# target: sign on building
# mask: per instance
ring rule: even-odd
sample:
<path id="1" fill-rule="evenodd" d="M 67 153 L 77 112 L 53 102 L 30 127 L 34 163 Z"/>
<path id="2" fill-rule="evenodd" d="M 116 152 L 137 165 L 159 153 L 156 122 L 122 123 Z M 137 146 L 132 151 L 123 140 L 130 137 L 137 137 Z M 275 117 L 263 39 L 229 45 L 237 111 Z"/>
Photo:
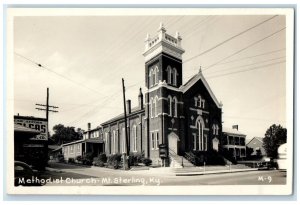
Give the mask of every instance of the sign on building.
<path id="1" fill-rule="evenodd" d="M 34 129 L 40 132 L 41 133 L 37 135 L 33 138 L 30 139 L 35 140 L 48 140 L 48 133 L 47 120 L 43 118 L 28 117 L 22 116 L 14 116 L 14 123 L 17 124 L 21 125 L 28 128 Z"/>
<path id="2" fill-rule="evenodd" d="M 159 147 L 159 154 L 160 158 L 167 158 L 168 157 L 168 153 L 167 146 L 166 144 L 160 144 Z"/>

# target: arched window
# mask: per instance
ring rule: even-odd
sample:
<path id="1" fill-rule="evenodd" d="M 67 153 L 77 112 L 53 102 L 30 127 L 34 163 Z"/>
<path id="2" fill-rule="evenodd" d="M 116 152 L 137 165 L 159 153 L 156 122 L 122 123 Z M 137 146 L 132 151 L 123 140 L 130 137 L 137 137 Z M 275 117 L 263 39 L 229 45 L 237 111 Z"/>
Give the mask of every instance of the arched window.
<path id="1" fill-rule="evenodd" d="M 136 152 L 137 150 L 137 129 L 136 125 L 133 125 L 132 129 L 133 143 L 133 151 Z"/>
<path id="2" fill-rule="evenodd" d="M 198 97 L 198 101 L 197 106 L 201 108 L 201 105 L 202 99 L 200 95 Z"/>
<path id="3" fill-rule="evenodd" d="M 154 104 L 155 109 L 154 114 L 156 117 L 158 114 L 158 96 L 156 96 L 154 102 L 155 106 Z"/>
<path id="4" fill-rule="evenodd" d="M 149 76 L 149 87 L 152 87 L 153 83 L 153 78 L 152 77 L 153 73 L 153 69 L 150 69 Z"/>
<path id="5" fill-rule="evenodd" d="M 157 107 L 156 96 L 153 101 L 153 110 L 154 108 L 153 114 L 154 118 L 157 114 Z"/>
<path id="6" fill-rule="evenodd" d="M 172 101 L 173 101 L 171 96 L 168 96 L 168 103 L 169 111 L 168 109 L 169 113 L 168 111 L 169 116 L 172 116 Z"/>
<path id="7" fill-rule="evenodd" d="M 197 144 L 198 146 L 198 150 L 202 151 L 206 151 L 207 149 L 207 138 L 208 137 L 204 136 L 204 122 L 202 118 L 198 119 L 196 123 L 197 131 L 198 140 Z"/>
<path id="8" fill-rule="evenodd" d="M 177 98 L 174 96 L 172 104 L 172 113 L 174 117 L 177 117 Z"/>
<path id="9" fill-rule="evenodd" d="M 177 72 L 176 68 L 173 68 L 172 76 L 173 76 L 172 84 L 176 86 L 177 84 Z"/>
<path id="10" fill-rule="evenodd" d="M 167 73 L 168 75 L 167 80 L 168 84 L 172 84 L 172 69 L 169 65 L 167 68 Z"/>
<path id="11" fill-rule="evenodd" d="M 156 72 L 157 71 L 153 70 L 152 81 L 152 85 L 153 87 L 156 83 Z"/>
<path id="12" fill-rule="evenodd" d="M 217 125 L 216 124 L 215 129 L 216 129 L 215 134 L 218 135 L 219 131 L 219 126 Z"/>
<path id="13" fill-rule="evenodd" d="M 155 83 L 153 84 L 157 84 L 159 80 L 158 81 L 159 74 L 158 76 L 159 70 L 157 65 L 154 70 L 155 70 Z"/>
<path id="14" fill-rule="evenodd" d="M 215 125 L 214 123 L 212 127 L 213 135 L 215 135 Z"/>
<path id="15" fill-rule="evenodd" d="M 154 108 L 153 107 L 154 101 L 153 103 L 153 98 L 151 98 L 150 103 L 150 116 L 152 119 L 154 115 L 153 114 Z"/>
<path id="16" fill-rule="evenodd" d="M 112 153 L 115 154 L 116 152 L 116 130 L 113 130 L 112 146 Z"/>
<path id="17" fill-rule="evenodd" d="M 109 137 L 109 133 L 107 132 L 105 132 L 105 144 L 106 152 L 109 153 L 110 153 L 110 149 L 109 146 L 110 148 Z"/>

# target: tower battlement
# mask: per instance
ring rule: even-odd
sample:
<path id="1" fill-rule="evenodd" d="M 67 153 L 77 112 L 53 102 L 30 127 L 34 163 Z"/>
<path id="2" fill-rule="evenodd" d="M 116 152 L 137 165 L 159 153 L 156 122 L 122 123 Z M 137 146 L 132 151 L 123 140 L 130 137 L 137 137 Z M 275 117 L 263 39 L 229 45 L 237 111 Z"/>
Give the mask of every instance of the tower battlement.
<path id="1" fill-rule="evenodd" d="M 182 49 L 181 44 L 182 39 L 179 33 L 180 32 L 176 32 L 175 36 L 173 36 L 167 33 L 163 23 L 160 23 L 160 25 L 156 35 L 155 36 L 151 38 L 149 34 L 147 34 L 147 36 L 145 40 L 145 50 L 143 54 L 145 58 L 146 61 L 150 59 L 155 55 L 160 52 L 164 52 L 170 54 L 170 55 L 175 57 L 181 59 L 181 55 L 184 53 L 184 49 Z"/>

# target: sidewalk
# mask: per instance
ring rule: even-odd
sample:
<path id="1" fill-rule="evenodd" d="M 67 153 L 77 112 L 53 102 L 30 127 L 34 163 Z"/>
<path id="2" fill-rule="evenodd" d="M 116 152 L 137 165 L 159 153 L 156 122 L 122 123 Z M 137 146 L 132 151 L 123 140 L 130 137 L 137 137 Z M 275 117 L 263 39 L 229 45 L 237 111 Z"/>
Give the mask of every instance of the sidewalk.
<path id="1" fill-rule="evenodd" d="M 243 172 L 256 171 L 259 169 L 255 168 L 250 168 L 248 169 L 239 169 L 223 170 L 206 171 L 202 170 L 204 171 L 194 172 L 189 172 L 175 173 L 175 176 L 190 176 L 201 175 L 218 174 L 232 173 L 239 172 Z"/>
<path id="2" fill-rule="evenodd" d="M 123 174 L 127 175 L 136 174 L 158 176 L 193 176 L 198 175 L 221 174 L 232 173 L 239 172 L 243 172 L 256 171 L 259 169 L 255 168 L 245 168 L 241 169 L 235 168 L 231 168 L 227 166 L 213 166 L 209 167 L 209 166 L 204 169 L 203 167 L 192 167 L 180 168 L 164 167 L 160 167 L 145 169 L 136 169 L 128 170 L 124 171 L 123 169 L 113 169 L 102 167 L 92 166 L 90 167 L 80 167 L 80 171 L 84 171 L 83 169 L 94 171 L 105 172 L 109 172 L 113 174 L 120 173 L 118 174 Z M 46 167 L 46 170 L 59 173 L 66 172 L 70 171 L 71 172 L 76 170 L 68 169 L 63 169 L 65 168 L 60 169 L 56 168 Z M 75 166 L 77 165 L 72 165 Z"/>

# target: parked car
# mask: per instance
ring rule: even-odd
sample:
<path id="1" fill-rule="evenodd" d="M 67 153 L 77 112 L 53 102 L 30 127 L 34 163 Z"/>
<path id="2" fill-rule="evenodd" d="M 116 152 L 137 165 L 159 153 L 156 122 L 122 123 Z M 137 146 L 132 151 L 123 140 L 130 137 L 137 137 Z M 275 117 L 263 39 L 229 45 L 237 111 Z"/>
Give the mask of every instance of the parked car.
<path id="1" fill-rule="evenodd" d="M 263 160 L 259 163 L 258 164 L 258 170 L 267 170 L 274 169 L 278 169 L 278 164 L 276 160 L 277 159 L 272 159 L 268 158 L 267 160 Z"/>
<path id="2" fill-rule="evenodd" d="M 14 182 L 15 186 L 23 185 L 24 186 L 38 186 L 42 185 L 38 179 L 38 171 L 34 170 L 27 164 L 23 162 L 19 161 L 15 161 L 14 164 Z"/>

